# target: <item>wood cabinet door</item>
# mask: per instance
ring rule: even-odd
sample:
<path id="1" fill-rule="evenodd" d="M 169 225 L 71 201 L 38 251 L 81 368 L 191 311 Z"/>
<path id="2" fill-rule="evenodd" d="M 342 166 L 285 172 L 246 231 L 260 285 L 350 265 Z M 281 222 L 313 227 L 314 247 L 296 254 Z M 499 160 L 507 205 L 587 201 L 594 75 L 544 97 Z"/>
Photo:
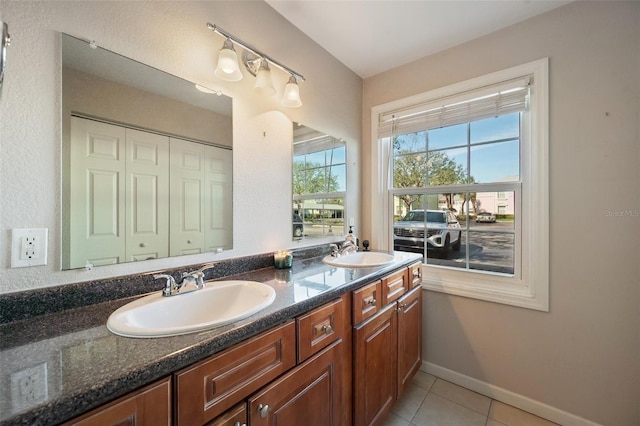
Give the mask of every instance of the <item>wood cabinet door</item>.
<path id="1" fill-rule="evenodd" d="M 396 303 L 392 303 L 384 308 L 375 316 L 355 328 L 353 336 L 354 370 L 354 386 L 353 390 L 354 408 L 354 425 L 370 425 L 379 422 L 388 412 L 395 402 L 397 393 L 397 320 Z"/>
<path id="2" fill-rule="evenodd" d="M 422 287 L 416 287 L 406 295 L 398 300 L 398 398 L 408 385 L 422 364 Z"/>
<path id="3" fill-rule="evenodd" d="M 341 426 L 342 408 L 341 404 L 342 386 L 341 377 L 342 365 L 341 347 L 343 343 L 339 340 L 280 378 L 249 399 L 249 424 L 253 426 L 299 425 L 310 426 Z"/>

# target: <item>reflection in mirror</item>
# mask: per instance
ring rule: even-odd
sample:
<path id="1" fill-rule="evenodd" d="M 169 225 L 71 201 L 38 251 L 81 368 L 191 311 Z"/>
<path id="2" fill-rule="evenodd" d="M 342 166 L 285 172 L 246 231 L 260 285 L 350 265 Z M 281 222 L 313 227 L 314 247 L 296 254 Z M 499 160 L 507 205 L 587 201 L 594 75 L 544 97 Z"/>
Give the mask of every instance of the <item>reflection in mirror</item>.
<path id="1" fill-rule="evenodd" d="M 302 125 L 294 124 L 293 137 L 294 142 L 293 153 L 293 236 L 294 240 L 335 235 L 342 236 L 346 234 L 344 205 L 346 192 L 346 145 L 344 141 Z"/>
<path id="2" fill-rule="evenodd" d="M 232 248 L 232 138 L 231 99 L 184 80 L 79 39 L 62 34 L 62 144 L 63 168 L 62 269 L 104 265 L 213 251 Z"/>

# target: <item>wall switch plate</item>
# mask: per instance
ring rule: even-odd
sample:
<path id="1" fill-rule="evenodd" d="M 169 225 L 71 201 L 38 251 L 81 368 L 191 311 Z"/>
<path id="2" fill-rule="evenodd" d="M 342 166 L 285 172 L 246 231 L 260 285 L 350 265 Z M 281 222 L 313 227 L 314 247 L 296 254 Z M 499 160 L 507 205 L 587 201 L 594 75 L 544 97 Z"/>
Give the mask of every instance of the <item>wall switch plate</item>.
<path id="1" fill-rule="evenodd" d="M 47 265 L 48 237 L 48 228 L 33 228 L 31 229 L 12 229 L 12 245 L 11 268 L 25 267 L 43 265 Z"/>

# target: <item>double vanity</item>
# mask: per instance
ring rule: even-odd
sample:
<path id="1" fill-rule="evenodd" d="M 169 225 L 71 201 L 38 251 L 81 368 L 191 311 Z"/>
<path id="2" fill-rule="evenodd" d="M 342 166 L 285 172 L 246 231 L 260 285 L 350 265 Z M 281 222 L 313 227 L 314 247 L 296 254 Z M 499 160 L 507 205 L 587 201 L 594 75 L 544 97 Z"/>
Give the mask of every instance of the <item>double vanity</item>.
<path id="1" fill-rule="evenodd" d="M 162 283 L 149 274 L 136 277 L 124 277 L 106 285 L 105 290 L 120 297 L 75 307 L 73 299 L 88 299 L 84 291 L 99 293 L 100 283 L 77 284 L 5 297 L 3 305 L 0 378 L 3 384 L 0 424 L 24 425 L 49 424 L 242 425 L 283 424 L 375 424 L 383 418 L 421 364 L 421 256 L 395 252 L 382 263 L 383 253 L 371 253 L 378 266 L 362 265 L 363 259 L 352 258 L 359 265 L 335 266 L 322 262 L 325 253 L 305 249 L 295 253 L 292 269 L 274 269 L 272 254 L 220 262 L 207 272 L 205 287 L 187 294 L 161 298 Z M 235 296 L 243 308 L 252 307 L 235 319 L 179 334 L 172 326 L 193 327 L 208 312 L 215 314 L 233 305 Z M 137 324 L 140 329 L 128 332 L 138 337 L 123 337 L 113 322 L 108 330 L 106 323 L 124 311 L 130 316 L 120 323 Z M 137 280 L 156 289 L 152 296 L 124 296 Z M 162 328 L 165 337 L 145 338 L 144 331 Z M 197 308 L 198 298 L 219 306 L 215 309 Z M 155 319 L 140 313 L 155 303 L 166 303 L 148 311 Z M 220 305 L 214 295 L 230 298 Z M 188 299 L 193 298 L 193 309 L 186 309 Z M 65 300 L 57 310 L 54 300 Z M 345 263 L 351 255 L 341 257 Z"/>

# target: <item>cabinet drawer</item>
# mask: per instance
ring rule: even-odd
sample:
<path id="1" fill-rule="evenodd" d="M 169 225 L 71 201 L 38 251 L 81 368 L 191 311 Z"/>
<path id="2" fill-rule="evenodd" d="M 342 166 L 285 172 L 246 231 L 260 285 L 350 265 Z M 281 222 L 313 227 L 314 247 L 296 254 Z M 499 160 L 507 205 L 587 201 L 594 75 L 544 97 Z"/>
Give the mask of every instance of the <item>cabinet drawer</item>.
<path id="1" fill-rule="evenodd" d="M 150 426 L 171 425 L 171 384 L 170 377 L 124 396 L 102 407 L 96 409 L 72 421 L 66 423 L 62 426 L 101 426 L 114 425 L 123 426 L 127 425 Z"/>
<path id="2" fill-rule="evenodd" d="M 340 338 L 344 338 L 345 320 L 345 297 L 324 305 L 302 316 L 297 319 L 298 339 L 298 362 L 302 362 Z"/>
<path id="3" fill-rule="evenodd" d="M 380 308 L 382 295 L 381 294 L 381 281 L 375 281 L 357 290 L 353 291 L 353 323 L 358 324 L 376 314 Z"/>
<path id="4" fill-rule="evenodd" d="M 408 281 L 407 272 L 406 268 L 393 273 L 381 279 L 382 285 L 382 306 L 385 306 L 389 303 L 396 300 L 408 291 L 409 286 Z"/>
<path id="5" fill-rule="evenodd" d="M 410 288 L 414 288 L 422 283 L 422 264 L 420 263 L 415 263 L 417 264 L 410 265 L 409 268 L 409 272 Z"/>
<path id="6" fill-rule="evenodd" d="M 242 402 L 229 410 L 206 425 L 207 426 L 247 426 L 247 406 L 246 402 Z"/>
<path id="7" fill-rule="evenodd" d="M 296 362 L 295 349 L 295 323 L 292 321 L 266 332 L 245 342 L 232 347 L 176 374 L 176 423 L 181 426 L 202 425 L 223 413 L 247 396 L 294 366 Z"/>

